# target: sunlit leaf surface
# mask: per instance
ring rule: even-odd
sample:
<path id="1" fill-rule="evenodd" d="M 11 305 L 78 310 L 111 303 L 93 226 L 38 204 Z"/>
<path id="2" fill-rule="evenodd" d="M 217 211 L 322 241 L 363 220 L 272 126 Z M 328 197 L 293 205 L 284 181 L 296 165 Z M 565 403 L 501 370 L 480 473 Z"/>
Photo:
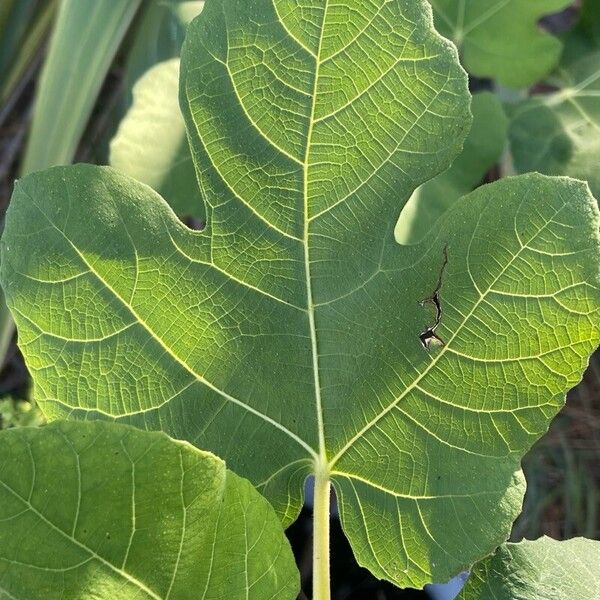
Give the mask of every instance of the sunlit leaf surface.
<path id="1" fill-rule="evenodd" d="M 299 588 L 298 574 L 291 551 L 275 512 L 247 481 L 228 471 L 221 460 L 186 443 L 176 442 L 159 433 L 150 433 L 115 424 L 59 422 L 40 428 L 17 428 L 0 433 L 0 571 L 0 598 L 33 600 L 86 599 L 105 600 L 202 600 L 229 598 L 233 600 L 295 599 Z"/>

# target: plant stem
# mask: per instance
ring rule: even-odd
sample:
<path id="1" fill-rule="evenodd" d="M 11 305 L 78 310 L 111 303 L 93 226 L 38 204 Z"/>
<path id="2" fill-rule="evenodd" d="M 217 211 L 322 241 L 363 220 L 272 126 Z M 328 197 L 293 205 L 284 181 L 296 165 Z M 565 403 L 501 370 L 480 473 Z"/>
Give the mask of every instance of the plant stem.
<path id="1" fill-rule="evenodd" d="M 15 328 L 13 320 L 1 294 L 0 295 L 0 369 L 4 367 Z"/>
<path id="2" fill-rule="evenodd" d="M 314 489 L 313 514 L 313 600 L 330 600 L 330 485 L 329 474 L 326 469 L 316 469 Z"/>

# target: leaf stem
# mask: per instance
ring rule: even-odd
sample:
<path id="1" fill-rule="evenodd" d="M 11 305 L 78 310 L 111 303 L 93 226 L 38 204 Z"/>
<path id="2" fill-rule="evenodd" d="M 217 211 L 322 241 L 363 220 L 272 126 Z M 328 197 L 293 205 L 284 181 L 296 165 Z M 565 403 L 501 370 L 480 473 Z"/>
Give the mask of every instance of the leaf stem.
<path id="1" fill-rule="evenodd" d="M 327 469 L 320 468 L 315 470 L 313 513 L 313 600 L 330 600 L 330 484 L 329 473 Z"/>

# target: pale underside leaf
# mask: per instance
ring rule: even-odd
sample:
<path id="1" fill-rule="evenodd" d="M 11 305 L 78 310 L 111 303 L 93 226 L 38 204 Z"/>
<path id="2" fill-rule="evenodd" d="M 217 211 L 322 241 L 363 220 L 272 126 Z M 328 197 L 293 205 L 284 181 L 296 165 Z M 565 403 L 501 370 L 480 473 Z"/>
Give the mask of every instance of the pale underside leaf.
<path id="1" fill-rule="evenodd" d="M 598 225 L 596 204 L 580 181 L 528 176 L 485 186 L 452 206 L 420 245 L 401 247 L 392 234 L 399 210 L 416 187 L 447 168 L 459 151 L 469 125 L 467 81 L 452 47 L 434 33 L 426 3 L 404 0 L 374 2 L 310 0 L 211 0 L 190 28 L 182 61 L 181 101 L 209 220 L 205 232 L 188 231 L 155 192 L 111 170 L 84 166 L 50 171 L 21 180 L 14 194 L 3 239 L 2 280 L 19 328 L 21 347 L 34 377 L 36 395 L 48 417 L 111 418 L 149 429 L 160 429 L 221 455 L 235 471 L 250 479 L 271 500 L 286 525 L 295 518 L 302 504 L 302 481 L 311 472 L 329 473 L 338 494 L 343 525 L 359 561 L 380 577 L 415 588 L 433 580 L 445 580 L 489 553 L 506 539 L 521 503 L 524 486 L 518 462 L 563 403 L 565 391 L 576 383 L 598 339 Z M 425 346 L 419 337 L 436 323 L 440 322 Z M 436 316 L 435 291 L 442 313 Z"/>
<path id="2" fill-rule="evenodd" d="M 21 428 L 0 432 L 0 586 L 1 599 L 54 600 L 64 599 L 127 600 L 272 599 L 295 600 L 299 587 L 298 574 L 288 542 L 273 510 L 248 482 L 227 471 L 221 459 L 158 433 L 151 433 L 111 423 L 75 423 L 59 422 L 40 428 Z"/>
<path id="3" fill-rule="evenodd" d="M 180 56 L 187 26 L 201 11 L 204 4 L 204 0 L 152 0 L 145 5 L 136 27 L 135 33 L 127 50 L 126 59 L 123 69 L 123 86 L 126 91 L 122 100 L 120 108 L 123 114 L 130 106 L 132 101 L 132 89 L 137 81 L 152 67 L 161 62 Z M 154 140 L 157 145 L 159 140 Z M 119 118 L 124 116 L 120 113 Z"/>
<path id="4" fill-rule="evenodd" d="M 179 216 L 204 217 L 204 209 L 197 183 L 184 124 L 178 101 L 179 59 L 175 58 L 155 65 L 144 74 L 133 88 L 133 102 L 110 145 L 110 164 L 122 172 L 150 186 L 161 194 Z"/>
<path id="5" fill-rule="evenodd" d="M 462 152 L 456 159 L 448 170 L 419 187 L 412 195 L 404 207 L 395 229 L 396 240 L 402 244 L 413 244 L 422 240 L 438 218 L 455 202 L 464 195 L 470 192 L 482 183 L 486 174 L 498 161 L 506 145 L 508 122 L 501 104 L 496 95 L 490 92 L 481 92 L 474 95 L 472 102 L 473 123 Z"/>
<path id="6" fill-rule="evenodd" d="M 434 10 L 436 27 L 442 34 L 455 42 L 459 48 L 465 68 L 474 76 L 495 78 L 503 85 L 515 88 L 526 87 L 542 79 L 556 67 L 560 58 L 562 47 L 561 41 L 541 28 L 538 23 L 542 17 L 562 9 L 571 4 L 571 0 L 430 0 Z"/>
<path id="7" fill-rule="evenodd" d="M 476 565 L 465 587 L 459 596 L 459 600 L 557 600 L 597 598 L 600 587 L 600 542 L 577 537 L 567 541 L 558 541 L 545 537 L 535 541 L 525 541 L 515 544 L 509 543 L 500 547 L 495 554 Z"/>
<path id="8" fill-rule="evenodd" d="M 514 163 L 519 172 L 537 171 L 552 175 L 567 175 L 588 181 L 593 193 L 600 198 L 600 51 L 586 54 L 562 67 L 557 74 L 556 82 L 562 87 L 556 92 L 549 95 L 534 96 L 520 104 L 513 112 L 509 133 Z"/>

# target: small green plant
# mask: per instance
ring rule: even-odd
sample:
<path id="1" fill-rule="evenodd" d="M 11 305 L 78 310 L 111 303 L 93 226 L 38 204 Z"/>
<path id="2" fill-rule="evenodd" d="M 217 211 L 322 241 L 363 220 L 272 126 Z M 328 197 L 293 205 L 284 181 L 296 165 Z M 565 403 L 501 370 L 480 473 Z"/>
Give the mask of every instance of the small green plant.
<path id="1" fill-rule="evenodd" d="M 43 421 L 40 411 L 27 400 L 16 399 L 8 397 L 0 400 L 0 429 L 5 429 L 13 427 L 28 426 L 34 426 L 41 425 Z"/>
<path id="2" fill-rule="evenodd" d="M 2 284 L 19 332 L 20 345 L 34 380 L 34 395 L 51 426 L 2 432 L 3 453 L 26 458 L 0 469 L 0 542 L 25 530 L 50 538 L 52 551 L 34 546 L 21 553 L 14 543 L 0 560 L 0 586 L 10 597 L 187 598 L 295 598 L 299 580 L 281 529 L 295 520 L 303 503 L 303 482 L 314 475 L 313 599 L 329 599 L 329 534 L 331 485 L 335 488 L 341 522 L 358 562 L 378 577 L 408 588 L 446 580 L 480 561 L 464 598 L 512 597 L 511 572 L 527 570 L 544 553 L 504 546 L 526 490 L 519 462 L 564 403 L 565 392 L 577 383 L 600 339 L 599 213 L 587 184 L 574 179 L 530 174 L 507 178 L 468 193 L 479 181 L 464 169 L 471 154 L 480 178 L 500 152 L 507 124 L 494 97 L 478 96 L 474 115 L 500 115 L 485 146 L 470 138 L 459 161 L 433 184 L 461 152 L 471 124 L 470 93 L 455 47 L 435 31 L 430 6 L 423 0 L 358 1 L 210 0 L 188 30 L 180 70 L 180 101 L 206 219 L 203 231 L 188 229 L 156 191 L 113 169 L 85 165 L 55 168 L 23 178 L 15 188 L 2 241 Z M 417 202 L 415 226 L 397 222 L 401 209 L 420 186 L 424 198 L 447 188 L 450 201 L 428 218 Z M 592 570 L 575 575 L 591 590 L 598 583 Z M 519 79 L 540 75 L 525 64 Z M 223 478 L 235 489 L 228 504 Z M 179 140 L 167 147 L 179 156 Z M 124 147 L 114 143 L 113 161 Z"/>

